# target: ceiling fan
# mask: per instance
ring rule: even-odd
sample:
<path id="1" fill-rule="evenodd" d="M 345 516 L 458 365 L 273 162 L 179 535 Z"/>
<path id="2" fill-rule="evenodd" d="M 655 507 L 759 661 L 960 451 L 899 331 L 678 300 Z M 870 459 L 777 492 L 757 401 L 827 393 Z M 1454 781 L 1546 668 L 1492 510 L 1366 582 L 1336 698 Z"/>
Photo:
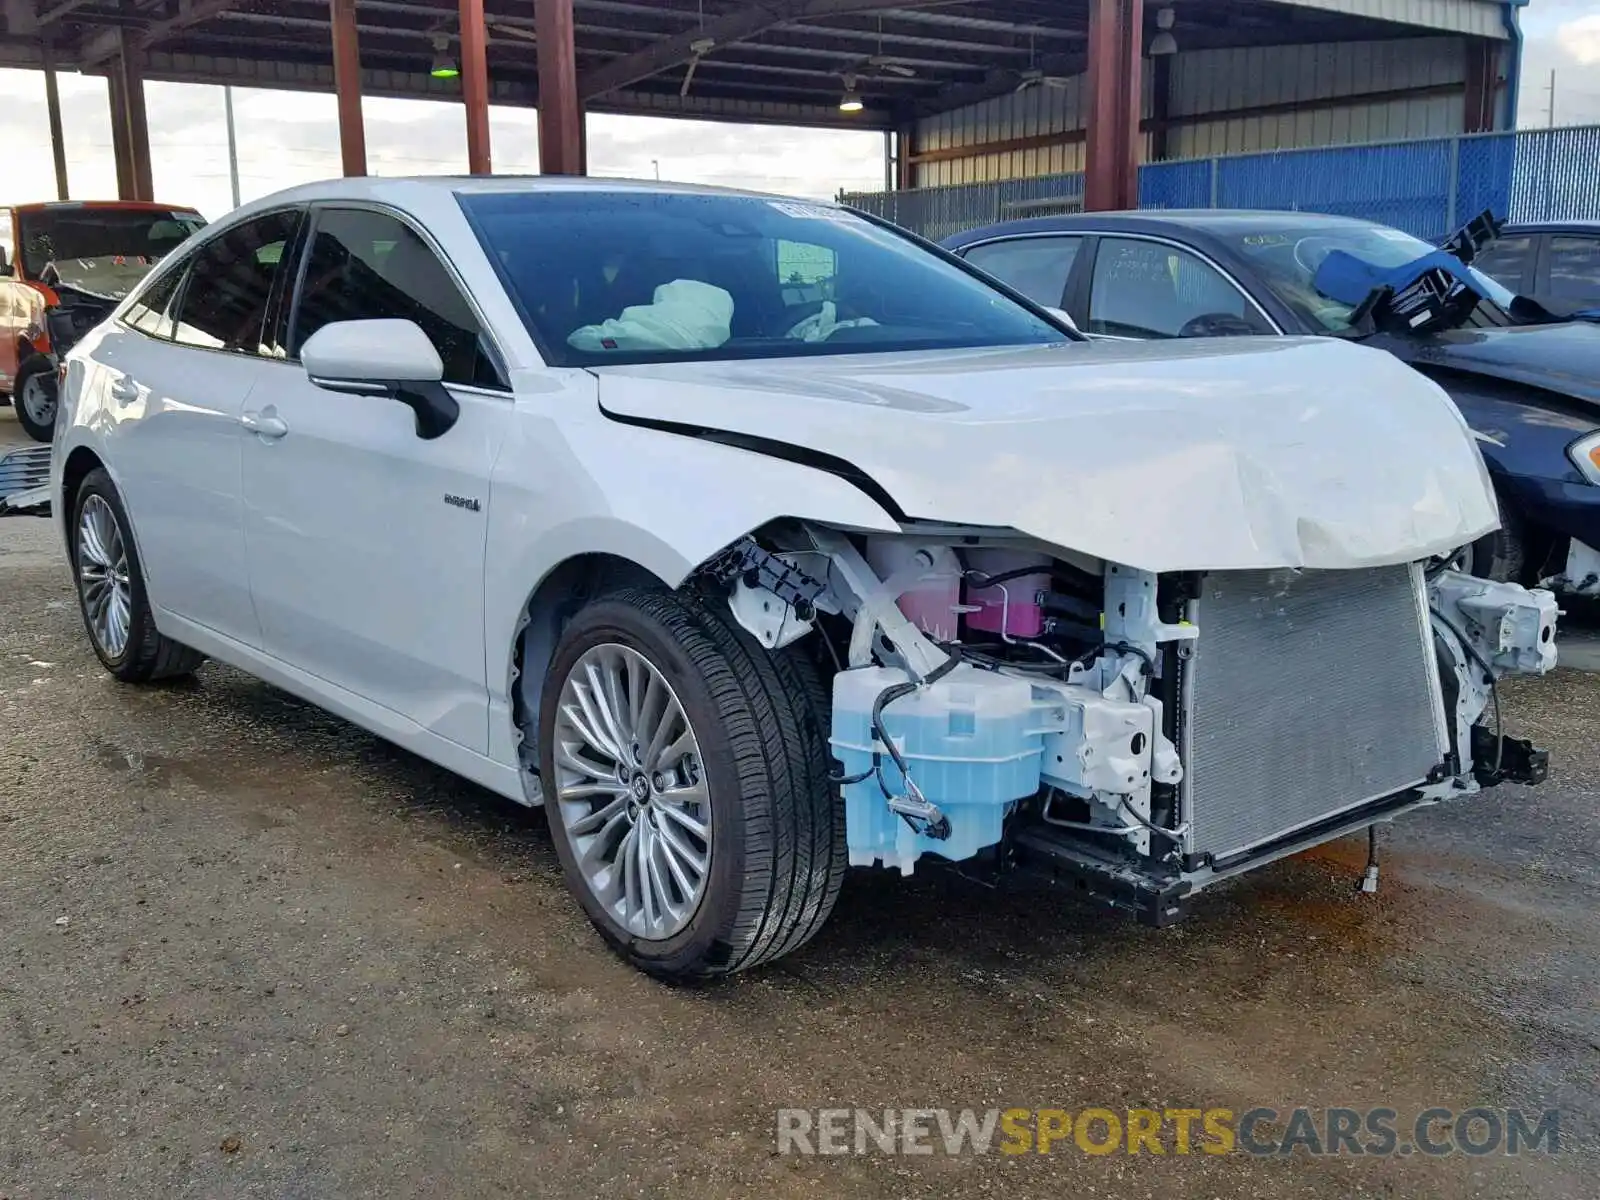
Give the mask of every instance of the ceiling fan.
<path id="1" fill-rule="evenodd" d="M 1014 91 L 1020 93 L 1031 88 L 1042 86 L 1057 89 L 1064 89 L 1070 85 L 1072 77 L 1064 75 L 1050 73 L 1038 67 L 1035 60 L 1035 51 L 1033 35 L 1029 34 L 1029 67 L 1020 73 L 1019 81 Z"/>
<path id="2" fill-rule="evenodd" d="M 1042 70 L 1030 68 L 1022 73 L 1015 92 L 1019 93 L 1036 86 L 1042 86 L 1050 88 L 1063 89 L 1069 86 L 1072 81 L 1072 77 L 1068 76 L 1048 74 Z"/>

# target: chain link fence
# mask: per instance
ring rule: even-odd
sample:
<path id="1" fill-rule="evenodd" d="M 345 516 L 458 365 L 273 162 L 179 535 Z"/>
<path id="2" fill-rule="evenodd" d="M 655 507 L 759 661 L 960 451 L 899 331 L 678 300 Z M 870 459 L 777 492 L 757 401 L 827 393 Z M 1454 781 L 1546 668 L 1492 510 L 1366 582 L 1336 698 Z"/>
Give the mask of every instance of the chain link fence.
<path id="1" fill-rule="evenodd" d="M 1301 149 L 1148 164 L 1140 170 L 1140 207 L 1151 209 L 1196 208 L 1266 209 L 1333 213 L 1377 221 L 1434 241 L 1486 209 L 1515 221 L 1600 220 L 1600 125 L 1416 140 L 1411 142 Z M 979 225 L 1021 217 L 1081 211 L 1084 177 L 1074 173 L 889 192 L 845 194 L 841 199 L 936 241 Z"/>

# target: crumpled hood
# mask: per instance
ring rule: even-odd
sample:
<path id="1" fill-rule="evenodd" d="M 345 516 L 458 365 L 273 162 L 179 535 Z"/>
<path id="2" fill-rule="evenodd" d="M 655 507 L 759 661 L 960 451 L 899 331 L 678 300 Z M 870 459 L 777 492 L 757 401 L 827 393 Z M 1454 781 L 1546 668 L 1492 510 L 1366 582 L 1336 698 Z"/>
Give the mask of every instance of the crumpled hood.
<path id="1" fill-rule="evenodd" d="M 1574 399 L 1600 412 L 1600 324 L 1576 321 L 1562 324 L 1485 329 L 1461 329 L 1432 337 L 1413 357 L 1418 364 L 1433 365 L 1544 389 Z"/>
<path id="2" fill-rule="evenodd" d="M 1402 562 L 1453 550 L 1497 526 L 1488 476 L 1469 430 L 1443 390 L 1388 354 L 1330 339 L 1259 338 L 1159 343 L 1070 343 L 1062 346 L 607 367 L 597 370 L 601 408 L 612 415 L 743 434 L 837 456 L 868 474 L 910 518 L 1015 529 L 1052 544 L 1151 571 L 1296 567 L 1342 568 Z"/>

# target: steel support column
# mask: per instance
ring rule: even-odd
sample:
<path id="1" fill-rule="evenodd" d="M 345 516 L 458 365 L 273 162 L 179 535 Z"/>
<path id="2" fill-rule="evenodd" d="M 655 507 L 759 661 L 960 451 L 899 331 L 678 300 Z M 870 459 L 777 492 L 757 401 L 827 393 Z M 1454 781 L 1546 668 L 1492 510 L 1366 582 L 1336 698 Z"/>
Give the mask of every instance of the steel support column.
<path id="1" fill-rule="evenodd" d="M 459 25 L 461 56 L 460 66 L 466 117 L 468 167 L 470 174 L 492 174 L 491 147 L 488 107 L 487 36 L 483 0 L 459 0 Z"/>
<path id="2" fill-rule="evenodd" d="M 120 48 L 110 64 L 109 85 L 113 147 L 119 198 L 127 200 L 153 200 L 153 186 L 148 129 L 139 50 L 124 36 L 119 36 Z"/>
<path id="3" fill-rule="evenodd" d="M 356 14 L 356 0 L 330 0 L 334 78 L 337 103 L 342 169 L 345 177 L 367 175 L 366 154 L 361 98 L 361 79 Z"/>
<path id="4" fill-rule="evenodd" d="M 1137 207 L 1142 99 L 1143 0 L 1090 0 L 1088 31 L 1088 115 L 1086 135 L 1084 206 L 1087 211 L 1104 211 Z"/>
<path id="5" fill-rule="evenodd" d="M 53 49 L 50 39 L 45 37 L 41 44 L 47 106 L 47 117 L 51 143 L 58 200 L 69 200 L 69 188 L 58 84 L 55 69 Z"/>
<path id="6" fill-rule="evenodd" d="M 1485 132 L 1494 129 L 1497 104 L 1499 51 L 1497 43 L 1485 38 L 1463 38 L 1466 56 L 1463 131 L 1467 133 Z"/>
<path id="7" fill-rule="evenodd" d="M 583 115 L 579 99 L 574 38 L 573 0 L 535 0 L 535 27 L 537 43 L 539 151 L 541 174 L 583 174 L 585 170 Z"/>
<path id="8" fill-rule="evenodd" d="M 913 159 L 916 153 L 916 122 L 906 122 L 896 130 L 895 175 L 894 187 L 898 190 L 910 189 L 914 186 L 915 166 Z"/>

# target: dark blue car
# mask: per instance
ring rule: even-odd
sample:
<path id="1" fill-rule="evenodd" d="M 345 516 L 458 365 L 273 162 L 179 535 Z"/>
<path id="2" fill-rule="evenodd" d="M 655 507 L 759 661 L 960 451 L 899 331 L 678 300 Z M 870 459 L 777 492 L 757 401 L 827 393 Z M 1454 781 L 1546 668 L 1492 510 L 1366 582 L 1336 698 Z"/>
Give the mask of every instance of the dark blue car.
<path id="1" fill-rule="evenodd" d="M 1397 295 L 1393 281 L 1411 278 L 1413 264 L 1445 257 L 1435 248 L 1401 231 L 1364 221 L 1301 213 L 1200 210 L 1072 215 L 1015 221 L 969 231 L 945 241 L 944 246 L 1040 304 L 1064 311 L 1091 338 L 1156 338 L 1249 335 L 1345 336 L 1387 350 L 1434 379 L 1451 395 L 1478 436 L 1502 507 L 1503 527 L 1464 552 L 1474 573 L 1521 582 L 1539 581 L 1566 592 L 1600 597 L 1600 324 L 1532 318 L 1508 289 L 1452 258 Z"/>

